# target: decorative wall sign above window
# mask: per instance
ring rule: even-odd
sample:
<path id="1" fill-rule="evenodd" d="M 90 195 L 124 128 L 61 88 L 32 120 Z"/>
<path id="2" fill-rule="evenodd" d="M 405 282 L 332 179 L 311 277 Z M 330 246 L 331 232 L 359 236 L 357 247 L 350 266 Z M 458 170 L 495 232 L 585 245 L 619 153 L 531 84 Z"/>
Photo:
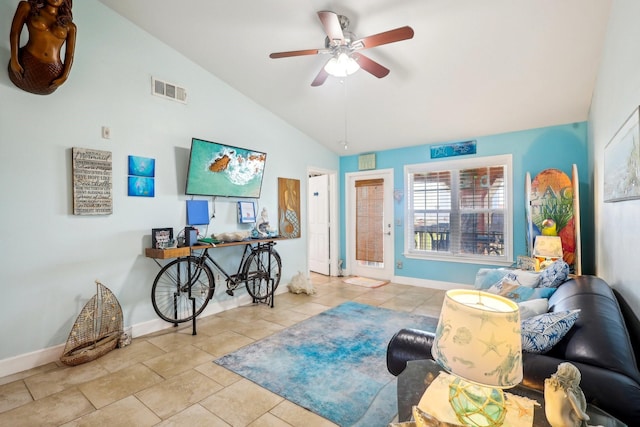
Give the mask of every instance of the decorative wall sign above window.
<path id="1" fill-rule="evenodd" d="M 446 144 L 436 145 L 430 146 L 430 154 L 432 159 L 437 158 L 441 158 L 464 155 L 472 154 L 476 154 L 476 142 L 474 139 L 469 141 L 459 142 Z"/>

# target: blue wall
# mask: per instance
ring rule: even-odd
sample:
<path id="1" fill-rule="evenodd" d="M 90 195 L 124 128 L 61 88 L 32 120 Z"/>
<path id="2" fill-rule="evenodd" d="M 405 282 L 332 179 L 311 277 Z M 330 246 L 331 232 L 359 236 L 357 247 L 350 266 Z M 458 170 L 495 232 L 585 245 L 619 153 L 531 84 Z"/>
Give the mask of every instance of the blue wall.
<path id="1" fill-rule="evenodd" d="M 573 163 L 578 166 L 580 184 L 582 227 L 583 234 L 592 229 L 583 225 L 592 222 L 590 192 L 588 188 L 587 157 L 587 122 L 576 123 L 473 138 L 477 141 L 477 157 L 512 154 L 513 158 L 514 200 L 513 217 L 514 237 L 514 256 L 526 254 L 524 190 L 526 172 L 530 172 L 533 177 L 543 169 L 554 168 L 562 170 L 570 176 Z M 395 269 L 395 275 L 414 278 L 466 284 L 473 284 L 475 275 L 479 268 L 493 266 L 474 264 L 413 259 L 403 257 L 405 235 L 404 230 L 405 199 L 401 202 L 394 202 L 394 223 L 399 219 L 402 226 L 395 226 L 395 261 L 403 261 L 403 269 Z M 408 164 L 419 164 L 443 159 L 430 159 L 429 144 L 376 152 L 376 168 L 381 169 L 394 169 L 394 185 L 396 189 L 404 189 L 404 166 Z M 341 195 L 340 209 L 341 215 L 341 254 L 346 254 L 345 205 L 345 173 L 358 172 L 358 155 L 340 157 Z M 584 254 L 584 243 L 592 240 L 592 236 L 583 235 L 583 260 L 592 259 L 592 250 Z M 583 273 L 590 273 L 591 265 L 583 265 Z M 445 143 L 458 141 L 442 141 Z"/>

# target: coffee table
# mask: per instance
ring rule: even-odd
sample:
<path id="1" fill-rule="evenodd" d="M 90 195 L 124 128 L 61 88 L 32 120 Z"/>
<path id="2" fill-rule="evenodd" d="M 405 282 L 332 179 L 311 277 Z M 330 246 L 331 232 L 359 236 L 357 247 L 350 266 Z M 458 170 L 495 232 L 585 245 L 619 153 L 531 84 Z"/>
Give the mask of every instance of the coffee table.
<path id="1" fill-rule="evenodd" d="M 410 421 L 412 414 L 412 407 L 418 404 L 426 389 L 443 369 L 433 360 L 415 360 L 407 362 L 407 367 L 397 378 L 398 418 L 399 422 Z M 550 427 L 544 412 L 544 397 L 542 392 L 523 386 L 517 386 L 506 391 L 513 394 L 536 400 L 540 405 L 534 407 L 534 427 Z M 626 425 L 604 411 L 592 405 L 588 405 L 587 412 L 591 419 L 588 424 L 606 427 L 626 427 Z"/>

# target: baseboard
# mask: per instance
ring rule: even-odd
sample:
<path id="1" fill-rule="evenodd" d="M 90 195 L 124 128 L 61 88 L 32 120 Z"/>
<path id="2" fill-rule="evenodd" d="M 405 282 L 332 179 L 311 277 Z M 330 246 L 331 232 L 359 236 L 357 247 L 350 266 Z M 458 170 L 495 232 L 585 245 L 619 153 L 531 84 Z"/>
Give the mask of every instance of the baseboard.
<path id="1" fill-rule="evenodd" d="M 399 276 L 394 276 L 392 280 L 393 283 L 408 285 L 419 287 L 437 289 L 443 290 L 458 289 L 472 289 L 473 285 L 455 283 L 451 282 L 437 281 L 427 279 L 423 279 L 411 277 Z"/>
<path id="2" fill-rule="evenodd" d="M 58 345 L 11 357 L 6 359 L 0 360 L 0 378 L 38 367 L 50 363 L 59 361 L 60 357 L 64 350 L 65 343 Z M 198 319 L 251 303 L 251 298 L 247 293 L 243 295 L 221 301 L 213 300 L 209 303 L 201 315 L 196 320 L 196 329 Z M 138 337 L 173 327 L 173 325 L 158 318 L 152 320 L 139 323 L 125 328 L 125 332 L 128 332 L 133 338 Z M 275 295 L 287 292 L 286 286 L 279 286 Z"/>

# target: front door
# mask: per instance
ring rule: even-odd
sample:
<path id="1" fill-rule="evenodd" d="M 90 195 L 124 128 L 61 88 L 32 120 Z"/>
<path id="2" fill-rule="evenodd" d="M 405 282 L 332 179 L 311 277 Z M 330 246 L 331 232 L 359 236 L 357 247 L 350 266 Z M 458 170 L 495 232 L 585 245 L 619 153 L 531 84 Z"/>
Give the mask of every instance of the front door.
<path id="1" fill-rule="evenodd" d="M 389 169 L 346 174 L 346 193 L 347 262 L 347 269 L 351 275 L 388 280 L 392 279 L 394 272 L 393 217 L 393 170 Z"/>

